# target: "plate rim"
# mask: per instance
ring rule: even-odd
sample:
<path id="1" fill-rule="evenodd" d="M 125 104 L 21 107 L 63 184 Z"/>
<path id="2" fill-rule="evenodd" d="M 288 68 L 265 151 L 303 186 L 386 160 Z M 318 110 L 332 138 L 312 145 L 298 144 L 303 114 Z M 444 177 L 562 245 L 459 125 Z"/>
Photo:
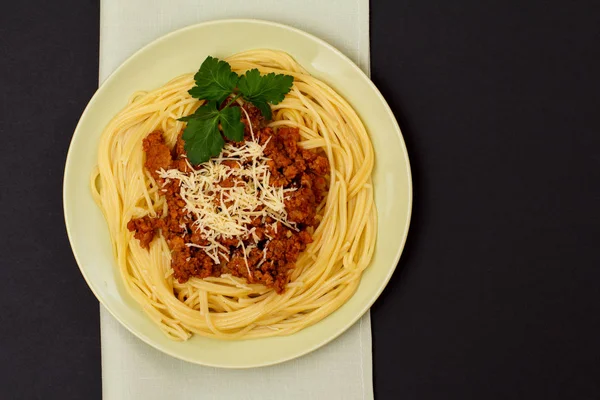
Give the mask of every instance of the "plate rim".
<path id="1" fill-rule="evenodd" d="M 267 20 L 248 18 L 228 18 L 207 21 L 194 24 L 174 30 L 151 41 L 134 52 L 114 70 L 109 75 L 98 87 L 88 102 L 77 123 L 70 140 L 65 162 L 63 177 L 63 191 L 62 195 L 64 220 L 70 247 L 80 272 L 88 286 L 100 304 L 123 326 L 132 334 L 153 348 L 178 359 L 200 365 L 228 369 L 248 369 L 280 364 L 306 355 L 328 344 L 345 332 L 359 320 L 373 305 L 387 286 L 397 267 L 405 247 L 412 219 L 413 199 L 413 185 L 410 158 L 402 132 L 397 120 L 390 106 L 371 79 L 354 61 L 328 42 L 314 35 L 300 29 L 284 24 Z M 259 362 L 251 365 L 223 365 L 202 361 L 176 353 L 162 346 L 142 332 L 135 329 L 125 320 L 119 317 L 103 299 L 82 267 L 79 257 L 73 246 L 72 235 L 67 209 L 67 199 L 68 179 L 73 168 L 73 142 L 80 129 L 82 122 L 103 92 L 109 82 L 136 57 L 150 48 L 182 32 L 212 25 L 225 24 L 236 23 L 266 25 L 291 31 L 319 44 L 343 59 L 363 78 L 381 101 L 391 118 L 402 149 L 406 158 L 407 192 L 407 216 L 401 240 L 394 258 L 394 265 L 388 270 L 387 274 L 378 289 L 368 296 L 369 300 L 355 315 L 325 338 L 314 344 L 292 355 L 272 361 Z"/>

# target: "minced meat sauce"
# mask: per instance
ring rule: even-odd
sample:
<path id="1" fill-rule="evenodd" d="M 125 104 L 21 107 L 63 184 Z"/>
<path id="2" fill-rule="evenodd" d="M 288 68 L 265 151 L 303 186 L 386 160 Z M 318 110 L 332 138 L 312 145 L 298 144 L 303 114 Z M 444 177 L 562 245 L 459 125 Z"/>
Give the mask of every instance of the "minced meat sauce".
<path id="1" fill-rule="evenodd" d="M 217 277 L 226 274 L 244 278 L 251 283 L 261 283 L 273 288 L 279 293 L 283 292 L 299 254 L 313 241 L 310 233 L 319 222 L 315 211 L 326 194 L 329 165 L 326 157 L 298 146 L 300 136 L 297 128 L 280 127 L 276 132 L 264 125 L 264 121 L 257 108 L 246 104 L 245 108 L 251 120 L 241 117 L 245 125 L 245 140 L 252 140 L 249 126 L 251 122 L 255 140 L 262 145 L 267 144 L 264 151 L 270 173 L 270 185 L 296 189 L 287 194 L 284 201 L 287 219 L 297 229 L 291 229 L 267 216 L 266 220 L 257 217 L 251 223 L 254 238 L 221 238 L 217 241 L 230 251 L 228 256 L 219 255 L 219 264 L 202 249 L 188 245 L 192 243 L 203 247 L 208 243 L 194 228 L 192 219 L 185 208 L 186 204 L 180 194 L 180 180 L 164 180 L 159 175 L 158 170 L 177 169 L 183 172 L 189 172 L 189 165 L 185 157 L 184 142 L 180 135 L 174 147 L 170 149 L 165 143 L 162 132 L 156 131 L 149 134 L 143 141 L 143 149 L 146 155 L 145 167 L 161 187 L 168 206 L 168 215 L 156 217 L 146 216 L 130 220 L 127 226 L 143 248 L 147 248 L 156 235 L 162 234 L 171 250 L 173 275 L 182 284 L 192 277 L 204 278 L 212 276 Z M 228 178 L 219 183 L 223 187 L 235 184 Z M 247 254 L 240 246 L 240 241 L 251 249 Z M 242 146 L 243 142 L 229 144 Z"/>

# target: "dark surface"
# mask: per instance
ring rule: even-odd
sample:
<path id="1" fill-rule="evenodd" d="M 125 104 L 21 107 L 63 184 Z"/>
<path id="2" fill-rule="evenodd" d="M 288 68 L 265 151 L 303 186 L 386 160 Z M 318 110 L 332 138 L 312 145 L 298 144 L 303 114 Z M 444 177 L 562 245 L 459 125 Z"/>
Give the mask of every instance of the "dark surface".
<path id="1" fill-rule="evenodd" d="M 397 273 L 372 311 L 374 347 L 375 389 L 377 399 L 589 399 L 600 398 L 600 254 L 596 246 L 600 235 L 600 77 L 600 9 L 597 2 L 549 2 L 413 1 L 371 0 L 372 75 L 400 121 L 412 161 L 415 192 L 414 215 L 408 242 Z M 0 153 L 0 195 L 3 238 L 0 242 L 1 265 L 0 398 L 101 398 L 98 304 L 79 273 L 69 247 L 63 223 L 61 195 L 64 160 L 71 135 L 80 114 L 97 85 L 99 5 L 91 1 L 62 1 L 60 6 L 51 2 L 9 2 L 0 13 L 1 54 L 0 77 L 3 147 Z"/>
<path id="2" fill-rule="evenodd" d="M 101 389 L 99 311 L 98 303 L 79 272 L 70 249 L 63 220 L 62 199 L 62 179 L 66 155 L 71 136 L 81 113 L 98 85 L 98 5 L 91 1 L 71 0 L 61 6 L 52 1 L 26 1 L 3 2 L 0 13 L 0 129 L 2 140 L 0 152 L 0 222 L 2 229 L 0 273 L 0 399 L 58 398 L 67 399 L 100 399 Z"/>
<path id="3" fill-rule="evenodd" d="M 600 234 L 600 2 L 497 1 L 399 1 L 392 18 L 390 8 L 372 0 L 372 76 L 400 120 L 411 158 L 415 191 L 412 227 L 398 273 L 372 310 L 374 346 L 375 390 L 380 399 L 600 399 L 600 253 L 597 248 Z"/>

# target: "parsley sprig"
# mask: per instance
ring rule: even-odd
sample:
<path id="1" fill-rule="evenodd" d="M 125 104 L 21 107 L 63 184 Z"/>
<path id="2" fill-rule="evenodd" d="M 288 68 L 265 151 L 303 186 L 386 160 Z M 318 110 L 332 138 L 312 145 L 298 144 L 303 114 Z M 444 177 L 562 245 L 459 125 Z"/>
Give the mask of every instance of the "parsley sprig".
<path id="1" fill-rule="evenodd" d="M 262 76 L 257 69 L 253 69 L 240 76 L 231 70 L 231 66 L 226 62 L 210 56 L 203 63 L 194 77 L 195 85 L 189 91 L 190 96 L 207 101 L 192 114 L 179 119 L 188 123 L 183 133 L 187 157 L 192 164 L 199 164 L 219 155 L 225 143 L 222 135 L 233 141 L 242 141 L 244 136 L 244 125 L 241 121 L 241 108 L 231 106 L 239 98 L 251 103 L 257 107 L 266 119 L 271 119 L 272 115 L 270 105 L 280 103 L 291 89 L 293 82 L 293 77 L 288 75 L 271 73 Z"/>

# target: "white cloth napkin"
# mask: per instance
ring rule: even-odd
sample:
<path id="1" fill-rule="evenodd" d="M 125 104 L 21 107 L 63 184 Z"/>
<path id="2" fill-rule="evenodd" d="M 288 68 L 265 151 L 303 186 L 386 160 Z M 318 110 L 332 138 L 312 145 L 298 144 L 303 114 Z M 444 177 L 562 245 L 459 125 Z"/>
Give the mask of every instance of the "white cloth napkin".
<path id="1" fill-rule="evenodd" d="M 237 400 L 306 399 L 348 400 L 373 398 L 370 318 L 368 313 L 344 334 L 324 347 L 301 358 L 273 366 L 246 370 L 228 370 L 200 366 L 175 359 L 148 346 L 126 330 L 101 306 L 101 329 L 103 394 L 105 399 L 166 399 L 170 400 L 211 399 Z M 302 29 L 327 41 L 342 51 L 368 73 L 369 69 L 369 0 L 170 0 L 101 0 L 100 62 L 99 76 L 101 82 L 135 51 L 157 38 L 174 30 L 203 21 L 230 18 L 251 18 L 275 21 Z"/>

